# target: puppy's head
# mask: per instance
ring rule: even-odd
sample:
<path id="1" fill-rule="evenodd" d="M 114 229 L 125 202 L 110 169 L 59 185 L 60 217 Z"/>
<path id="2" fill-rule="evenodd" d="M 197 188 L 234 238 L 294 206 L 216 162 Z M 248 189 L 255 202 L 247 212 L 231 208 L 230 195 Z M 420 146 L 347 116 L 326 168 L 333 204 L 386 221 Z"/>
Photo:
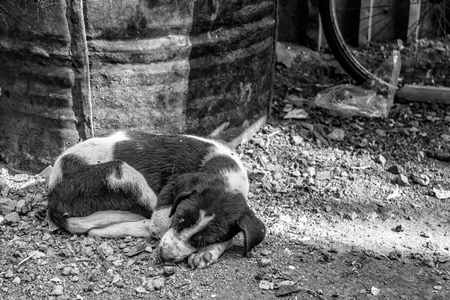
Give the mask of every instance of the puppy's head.
<path id="1" fill-rule="evenodd" d="M 162 259 L 172 261 L 180 261 L 199 249 L 211 244 L 223 242 L 230 240 L 238 233 L 243 231 L 245 243 L 244 255 L 249 256 L 252 249 L 264 239 L 265 233 L 265 226 L 255 215 L 253 211 L 247 205 L 245 196 L 241 193 L 229 189 L 225 178 L 221 174 L 195 173 L 180 176 L 175 186 L 175 199 L 171 209 L 172 222 L 170 228 L 163 236 L 160 243 L 160 251 Z"/>

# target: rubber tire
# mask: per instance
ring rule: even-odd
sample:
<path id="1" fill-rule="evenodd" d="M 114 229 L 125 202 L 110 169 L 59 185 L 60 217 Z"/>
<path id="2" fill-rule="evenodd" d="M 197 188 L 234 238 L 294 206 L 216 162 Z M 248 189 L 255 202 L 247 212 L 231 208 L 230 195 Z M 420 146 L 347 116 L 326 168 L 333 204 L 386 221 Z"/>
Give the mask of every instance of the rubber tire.
<path id="1" fill-rule="evenodd" d="M 325 36 L 327 40 L 328 45 L 330 48 L 336 59 L 346 72 L 355 80 L 357 84 L 361 84 L 373 78 L 374 76 L 370 71 L 360 64 L 347 47 L 345 42 L 340 33 L 335 17 L 333 9 L 333 4 L 334 0 L 319 0 L 319 8 L 323 30 Z"/>

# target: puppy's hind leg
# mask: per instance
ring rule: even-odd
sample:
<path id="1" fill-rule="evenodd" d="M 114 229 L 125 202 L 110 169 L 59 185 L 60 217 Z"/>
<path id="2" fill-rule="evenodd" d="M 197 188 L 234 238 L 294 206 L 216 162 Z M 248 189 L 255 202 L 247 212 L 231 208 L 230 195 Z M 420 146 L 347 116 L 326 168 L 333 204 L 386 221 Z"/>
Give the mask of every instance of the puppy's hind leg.
<path id="1" fill-rule="evenodd" d="M 100 211 L 85 217 L 74 217 L 68 218 L 64 227 L 68 231 L 72 233 L 84 233 L 89 231 L 94 228 L 103 227 L 108 226 L 112 224 L 126 222 L 132 222 L 141 220 L 146 219 L 141 215 L 126 211 L 111 210 L 107 211 Z"/>
<path id="2" fill-rule="evenodd" d="M 149 224 L 150 219 L 146 219 L 138 221 L 130 222 L 125 222 L 113 224 L 105 227 L 100 228 L 96 228 L 89 230 L 88 234 L 91 236 L 105 237 L 110 238 L 119 238 L 128 236 L 137 237 L 143 237 L 145 238 L 150 237 Z"/>

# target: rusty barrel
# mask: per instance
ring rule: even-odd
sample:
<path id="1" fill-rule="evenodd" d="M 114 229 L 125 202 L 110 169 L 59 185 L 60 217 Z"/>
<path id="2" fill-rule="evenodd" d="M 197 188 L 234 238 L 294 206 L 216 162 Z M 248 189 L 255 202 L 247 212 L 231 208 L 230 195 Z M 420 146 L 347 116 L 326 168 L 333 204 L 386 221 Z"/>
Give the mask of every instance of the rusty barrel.
<path id="1" fill-rule="evenodd" d="M 160 133 L 186 133 L 206 135 L 221 127 L 225 136 L 234 137 L 266 116 L 271 96 L 276 29 L 276 1 L 236 0 L 183 0 L 173 1 L 151 0 L 77 0 L 71 1 L 53 0 L 49 1 L 9 1 L 4 3 L 1 10 L 10 12 L 0 24 L 0 159 L 20 168 L 38 170 L 52 162 L 61 151 L 80 140 L 109 133 L 121 129 L 141 130 Z"/>

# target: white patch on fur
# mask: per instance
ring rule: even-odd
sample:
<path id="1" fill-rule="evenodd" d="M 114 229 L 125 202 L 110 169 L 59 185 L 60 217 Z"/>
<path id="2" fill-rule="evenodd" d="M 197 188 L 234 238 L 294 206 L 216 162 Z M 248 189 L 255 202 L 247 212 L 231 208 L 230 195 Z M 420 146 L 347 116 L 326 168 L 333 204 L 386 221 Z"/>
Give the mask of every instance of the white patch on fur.
<path id="1" fill-rule="evenodd" d="M 143 237 L 145 238 L 150 237 L 149 226 L 149 219 L 146 219 L 138 221 L 130 222 L 125 222 L 113 224 L 105 227 L 99 228 L 94 228 L 87 233 L 91 236 L 95 236 L 111 238 L 119 238 L 128 236 L 137 237 Z"/>
<path id="2" fill-rule="evenodd" d="M 159 239 L 169 230 L 171 224 L 172 218 L 172 217 L 168 218 L 171 210 L 170 206 L 167 207 L 159 208 L 153 212 L 150 220 L 148 225 L 151 236 L 156 238 Z"/>
<path id="3" fill-rule="evenodd" d="M 94 228 L 103 227 L 108 226 L 112 224 L 124 222 L 129 222 L 140 221 L 146 218 L 141 215 L 126 211 L 121 211 L 111 210 L 109 211 L 100 211 L 85 217 L 72 217 L 67 219 L 67 230 L 72 233 L 84 233 Z"/>
<path id="4" fill-rule="evenodd" d="M 113 160 L 114 145 L 121 141 L 129 140 L 129 138 L 125 132 L 119 131 L 107 137 L 102 137 L 92 138 L 75 145 L 65 151 L 59 156 L 54 165 L 54 167 L 49 179 L 49 185 L 50 191 L 59 183 L 62 178 L 61 159 L 64 155 L 73 154 L 81 158 L 88 164 L 95 164 L 107 162 Z"/>
<path id="5" fill-rule="evenodd" d="M 228 186 L 228 191 L 229 191 L 233 193 L 242 193 L 247 200 L 247 198 L 249 190 L 249 184 L 246 171 L 240 170 L 239 171 L 235 170 L 225 170 L 221 172 L 223 173 L 222 174 L 226 179 Z"/>
<path id="6" fill-rule="evenodd" d="M 200 214 L 199 218 L 194 226 L 185 229 L 180 232 L 176 232 L 174 228 L 170 228 L 163 236 L 161 240 L 159 245 L 161 257 L 165 260 L 174 261 L 179 261 L 185 258 L 197 250 L 197 249 L 189 245 L 188 241 L 193 235 L 201 230 L 207 226 L 215 216 L 206 216 L 206 212 L 204 210 L 200 210 Z"/>
<path id="7" fill-rule="evenodd" d="M 195 139 L 200 140 L 211 145 L 209 149 L 210 152 L 204 157 L 203 161 L 203 165 L 211 159 L 217 156 L 227 156 L 233 160 L 238 166 L 239 170 L 227 169 L 221 170 L 223 175 L 227 178 L 227 182 L 229 186 L 229 191 L 242 193 L 246 197 L 246 199 L 249 191 L 249 185 L 247 176 L 247 172 L 244 166 L 239 158 L 237 153 L 233 151 L 230 147 L 220 142 L 195 136 L 187 135 L 189 137 Z"/>
<path id="8" fill-rule="evenodd" d="M 123 161 L 121 166 L 122 170 L 121 178 L 118 177 L 115 171 L 109 176 L 107 178 L 107 182 L 109 187 L 114 190 L 119 189 L 124 186 L 128 185 L 135 186 L 141 192 L 141 196 L 138 200 L 141 204 L 145 206 L 151 211 L 155 209 L 157 201 L 157 197 L 153 190 L 148 186 L 147 182 L 142 174 L 132 167 Z"/>

